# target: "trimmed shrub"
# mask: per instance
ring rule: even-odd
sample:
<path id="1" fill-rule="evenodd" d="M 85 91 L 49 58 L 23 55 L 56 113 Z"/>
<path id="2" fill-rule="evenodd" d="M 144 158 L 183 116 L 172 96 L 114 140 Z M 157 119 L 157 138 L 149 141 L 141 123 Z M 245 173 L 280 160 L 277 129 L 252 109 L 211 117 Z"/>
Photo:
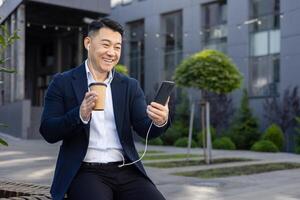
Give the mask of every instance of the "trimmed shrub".
<path id="1" fill-rule="evenodd" d="M 229 137 L 223 137 L 221 138 L 217 138 L 213 143 L 213 148 L 215 149 L 219 149 L 234 150 L 236 149 L 236 146 L 235 145 Z"/>
<path id="2" fill-rule="evenodd" d="M 175 141 L 182 137 L 182 136 L 187 135 L 188 131 L 188 127 L 186 127 L 179 121 L 175 121 L 171 126 L 166 132 L 166 133 L 161 136 L 162 140 L 164 145 L 174 145 Z"/>
<path id="3" fill-rule="evenodd" d="M 148 144 L 151 145 L 155 145 L 159 146 L 163 145 L 163 142 L 161 138 L 159 137 L 157 138 L 155 138 L 148 141 Z"/>
<path id="4" fill-rule="evenodd" d="M 200 147 L 203 147 L 203 131 L 201 131 L 201 132 L 197 134 L 197 138 L 198 144 Z M 216 132 L 215 128 L 211 127 L 210 126 L 211 138 L 212 143 L 216 138 Z"/>
<path id="5" fill-rule="evenodd" d="M 273 142 L 266 140 L 261 140 L 257 142 L 252 146 L 251 150 L 253 151 L 262 152 L 277 152 L 279 151 L 277 147 Z"/>
<path id="6" fill-rule="evenodd" d="M 174 145 L 177 147 L 187 147 L 188 145 L 188 137 L 182 137 L 184 138 L 180 138 L 176 141 Z M 191 145 L 192 148 L 197 147 L 197 144 L 192 138 Z"/>
<path id="7" fill-rule="evenodd" d="M 284 135 L 282 130 L 279 126 L 275 124 L 271 124 L 266 130 L 262 137 L 262 140 L 267 140 L 271 141 L 277 146 L 279 150 L 283 150 L 284 144 Z"/>

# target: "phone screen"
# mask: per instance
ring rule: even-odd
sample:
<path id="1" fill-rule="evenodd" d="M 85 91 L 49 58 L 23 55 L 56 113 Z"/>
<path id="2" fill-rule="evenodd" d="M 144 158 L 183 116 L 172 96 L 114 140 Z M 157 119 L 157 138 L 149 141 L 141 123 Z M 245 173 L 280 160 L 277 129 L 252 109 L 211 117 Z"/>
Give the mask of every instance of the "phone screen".
<path id="1" fill-rule="evenodd" d="M 156 102 L 162 105 L 165 105 L 169 96 L 170 96 L 175 86 L 175 83 L 171 81 L 163 81 L 154 99 L 154 102 Z"/>

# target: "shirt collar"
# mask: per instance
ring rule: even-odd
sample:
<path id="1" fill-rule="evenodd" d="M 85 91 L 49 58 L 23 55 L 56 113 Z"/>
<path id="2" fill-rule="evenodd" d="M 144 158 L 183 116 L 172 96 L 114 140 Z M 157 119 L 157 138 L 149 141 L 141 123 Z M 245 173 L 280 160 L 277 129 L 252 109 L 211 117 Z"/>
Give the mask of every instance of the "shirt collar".
<path id="1" fill-rule="evenodd" d="M 107 78 L 104 82 L 108 84 L 110 84 L 112 81 L 114 77 L 115 69 L 113 68 L 109 73 Z M 88 59 L 86 59 L 85 62 L 85 67 L 88 79 L 89 77 L 94 81 L 95 81 L 92 75 L 92 74 L 89 69 L 88 64 Z"/>

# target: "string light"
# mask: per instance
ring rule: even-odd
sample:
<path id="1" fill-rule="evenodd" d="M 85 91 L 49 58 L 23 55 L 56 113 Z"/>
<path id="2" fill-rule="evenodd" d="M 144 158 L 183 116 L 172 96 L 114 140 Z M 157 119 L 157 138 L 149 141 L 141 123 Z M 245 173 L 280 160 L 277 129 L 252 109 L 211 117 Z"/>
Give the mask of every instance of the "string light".
<path id="1" fill-rule="evenodd" d="M 74 30 L 76 29 L 81 32 L 83 29 L 83 27 L 81 26 L 69 26 L 63 25 L 47 24 L 41 24 L 29 22 L 25 25 L 29 28 L 34 26 L 36 27 L 40 27 L 45 30 L 45 29 L 49 29 L 53 28 L 56 32 L 57 31 L 61 29 L 64 29 L 68 31 Z"/>
<path id="2" fill-rule="evenodd" d="M 258 25 L 261 25 L 262 23 L 261 19 L 260 21 L 259 19 L 257 22 Z"/>
<path id="3" fill-rule="evenodd" d="M 41 24 L 29 22 L 27 22 L 26 26 L 29 28 L 35 26 L 39 26 L 43 28 L 41 29 L 50 29 L 52 28 L 57 31 L 63 29 L 69 31 L 73 30 L 77 30 L 81 32 L 83 30 L 83 26 L 72 26 L 66 25 L 46 24 Z M 231 25 L 232 27 L 236 27 L 238 30 L 242 29 L 242 26 L 245 25 L 249 25 L 255 23 L 259 24 L 257 25 L 262 25 L 263 21 L 258 18 L 252 18 L 254 19 L 249 19 L 241 22 L 241 23 L 235 25 Z M 198 34 L 201 36 L 205 34 L 203 33 L 210 33 L 214 31 L 215 31 L 215 29 L 205 28 L 206 29 L 199 30 Z M 189 37 L 193 34 L 187 33 L 189 32 L 184 32 L 183 35 L 185 37 Z M 159 33 L 154 33 L 154 35 L 156 38 L 160 38 L 162 35 Z M 148 33 L 144 33 L 142 38 L 146 38 L 150 36 L 149 35 Z M 280 13 L 279 17 L 282 19 L 283 17 L 284 19 L 284 13 Z M 170 33 L 169 36 L 173 38 L 175 37 L 174 33 Z M 135 32 L 131 32 L 132 36 L 137 36 L 137 33 Z M 227 28 L 231 26 L 226 24 Z M 125 38 L 124 36 L 124 40 L 126 40 Z"/>

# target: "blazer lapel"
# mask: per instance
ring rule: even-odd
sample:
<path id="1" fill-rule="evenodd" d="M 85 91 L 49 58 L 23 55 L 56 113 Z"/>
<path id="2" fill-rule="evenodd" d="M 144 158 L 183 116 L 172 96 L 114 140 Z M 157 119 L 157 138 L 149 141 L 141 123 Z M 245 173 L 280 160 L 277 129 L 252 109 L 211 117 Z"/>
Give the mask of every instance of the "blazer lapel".
<path id="1" fill-rule="evenodd" d="M 85 94 L 88 90 L 88 86 L 86 73 L 85 69 L 85 65 L 84 63 L 79 66 L 79 67 L 74 70 L 72 78 L 72 83 L 73 89 L 75 93 L 78 104 L 80 105 L 84 98 Z"/>
<path id="2" fill-rule="evenodd" d="M 88 90 L 88 85 L 86 73 L 85 66 L 85 65 L 83 62 L 78 68 L 74 69 L 72 77 L 72 84 L 74 93 L 75 93 L 78 105 L 82 105 L 81 104 L 84 98 L 85 94 Z M 84 128 L 87 138 L 89 139 L 89 123 L 86 127 L 85 125 Z"/>
<path id="3" fill-rule="evenodd" d="M 123 124 L 125 107 L 126 91 L 126 85 L 121 76 L 116 72 L 115 72 L 113 80 L 111 84 L 112 100 L 113 102 L 114 114 L 116 126 L 119 137 L 121 137 L 122 132 L 122 128 Z"/>

